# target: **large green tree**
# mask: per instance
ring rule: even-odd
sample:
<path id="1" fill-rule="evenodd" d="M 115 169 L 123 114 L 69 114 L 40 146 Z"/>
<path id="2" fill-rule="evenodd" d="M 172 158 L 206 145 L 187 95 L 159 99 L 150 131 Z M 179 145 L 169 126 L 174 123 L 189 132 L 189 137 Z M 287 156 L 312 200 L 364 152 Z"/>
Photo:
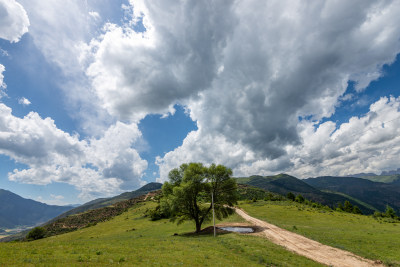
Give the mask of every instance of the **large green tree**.
<path id="1" fill-rule="evenodd" d="M 234 212 L 229 206 L 233 206 L 238 201 L 237 186 L 236 181 L 232 177 L 232 170 L 222 165 L 218 165 L 212 164 L 209 168 L 200 163 L 190 163 L 188 164 L 183 164 L 178 168 L 173 169 L 169 173 L 169 182 L 165 182 L 162 189 L 163 193 L 163 197 L 160 201 L 160 207 L 164 214 L 168 214 L 173 220 L 177 220 L 178 224 L 188 220 L 194 220 L 196 227 L 196 232 L 199 232 L 203 223 L 210 220 L 212 216 L 211 212 L 212 208 L 211 200 L 213 195 L 215 215 L 217 219 L 221 219 Z"/>

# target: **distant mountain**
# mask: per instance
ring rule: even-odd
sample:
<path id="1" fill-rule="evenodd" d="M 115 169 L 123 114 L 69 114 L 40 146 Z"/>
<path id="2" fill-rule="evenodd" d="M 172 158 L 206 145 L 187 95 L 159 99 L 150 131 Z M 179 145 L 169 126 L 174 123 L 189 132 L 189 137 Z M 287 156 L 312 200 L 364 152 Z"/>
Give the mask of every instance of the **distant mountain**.
<path id="1" fill-rule="evenodd" d="M 0 228 L 6 229 L 15 228 L 19 226 L 27 226 L 25 227 L 34 226 L 43 223 L 71 209 L 73 207 L 67 206 L 62 206 L 48 205 L 43 203 L 28 199 L 23 198 L 18 195 L 4 189 L 0 189 Z"/>
<path id="2" fill-rule="evenodd" d="M 400 168 L 396 169 L 398 170 L 384 171 L 380 174 L 383 175 L 387 175 L 385 176 L 392 175 L 400 175 Z"/>
<path id="3" fill-rule="evenodd" d="M 400 174 L 396 174 L 392 175 L 384 175 L 366 176 L 361 176 L 357 178 L 361 178 L 369 180 L 375 182 L 387 183 L 392 184 L 399 184 L 400 186 Z"/>
<path id="4" fill-rule="evenodd" d="M 378 176 L 374 173 L 358 173 L 356 174 L 347 175 L 344 177 L 353 177 L 360 178 L 372 176 L 370 177 Z"/>
<path id="5" fill-rule="evenodd" d="M 341 177 L 335 177 L 327 176 L 325 177 L 321 177 L 305 179 L 304 182 L 318 189 L 339 192 L 355 198 L 372 206 L 381 211 L 385 211 L 386 205 L 390 205 L 399 215 L 400 211 L 400 186 L 395 183 L 388 183 L 374 182 L 363 178 Z"/>
<path id="6" fill-rule="evenodd" d="M 138 189 L 134 191 L 129 192 L 125 192 L 117 196 L 109 198 L 102 198 L 96 199 L 81 205 L 66 212 L 53 219 L 56 220 L 71 215 L 84 212 L 90 210 L 96 209 L 111 205 L 124 200 L 128 200 L 148 193 L 149 192 L 161 189 L 162 185 L 161 183 L 151 182 Z"/>
<path id="7" fill-rule="evenodd" d="M 304 197 L 311 200 L 327 205 L 331 207 L 336 206 L 339 202 L 343 203 L 347 200 L 351 202 L 353 205 L 357 205 L 362 211 L 363 213 L 368 214 L 372 213 L 373 209 L 362 204 L 362 202 L 355 199 L 351 197 L 343 196 L 345 195 L 332 192 L 324 192 L 295 177 L 285 174 L 281 174 L 274 176 L 259 176 L 255 175 L 250 177 L 242 178 L 237 178 L 237 182 L 241 184 L 245 184 L 261 188 L 268 191 L 280 194 L 285 195 L 289 192 L 296 194 L 300 194 Z"/>

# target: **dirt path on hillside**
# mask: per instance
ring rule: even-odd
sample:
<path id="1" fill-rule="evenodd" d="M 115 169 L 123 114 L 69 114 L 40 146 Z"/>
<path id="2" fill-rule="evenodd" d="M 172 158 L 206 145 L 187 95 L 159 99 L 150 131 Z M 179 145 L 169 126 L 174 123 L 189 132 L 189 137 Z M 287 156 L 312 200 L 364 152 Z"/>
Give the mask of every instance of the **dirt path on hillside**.
<path id="1" fill-rule="evenodd" d="M 349 267 L 380 266 L 384 266 L 383 264 L 366 259 L 347 251 L 325 245 L 297 234 L 278 227 L 274 225 L 252 217 L 240 209 L 236 208 L 236 212 L 247 221 L 263 229 L 257 235 L 265 236 L 274 243 L 280 245 L 293 252 L 311 259 L 317 262 L 331 266 Z"/>

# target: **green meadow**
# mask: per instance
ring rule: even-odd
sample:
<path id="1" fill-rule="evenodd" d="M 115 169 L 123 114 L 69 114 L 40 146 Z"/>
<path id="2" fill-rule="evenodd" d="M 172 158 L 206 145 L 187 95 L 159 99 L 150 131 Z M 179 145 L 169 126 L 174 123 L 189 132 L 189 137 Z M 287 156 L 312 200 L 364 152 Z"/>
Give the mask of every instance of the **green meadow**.
<path id="1" fill-rule="evenodd" d="M 324 244 L 350 251 L 363 257 L 375 260 L 379 260 L 390 266 L 400 266 L 400 223 L 390 223 L 375 219 L 369 216 L 358 215 L 341 212 L 312 208 L 305 205 L 287 201 L 278 202 L 262 201 L 258 201 L 253 203 L 241 203 L 240 207 L 244 209 L 249 215 L 266 221 Z"/>
<path id="2" fill-rule="evenodd" d="M 194 225 L 188 222 L 178 226 L 166 220 L 151 221 L 144 215 L 146 209 L 156 206 L 154 202 L 138 203 L 126 212 L 109 221 L 76 231 L 31 242 L 0 243 L 0 266 L 85 266 L 114 265 L 137 266 L 322 266 L 302 256 L 291 253 L 261 237 L 232 233 L 218 235 L 215 239 L 211 234 L 197 235 L 187 234 L 194 231 Z M 243 222 L 241 218 L 236 215 L 232 215 L 223 222 Z M 179 233 L 175 237 L 174 233 Z"/>

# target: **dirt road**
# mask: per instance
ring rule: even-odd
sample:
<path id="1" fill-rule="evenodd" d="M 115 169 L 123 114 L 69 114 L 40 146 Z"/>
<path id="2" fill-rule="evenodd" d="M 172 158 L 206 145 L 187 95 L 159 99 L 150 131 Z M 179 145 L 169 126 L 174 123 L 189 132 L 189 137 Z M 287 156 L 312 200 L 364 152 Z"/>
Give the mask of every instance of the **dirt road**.
<path id="1" fill-rule="evenodd" d="M 385 265 L 361 257 L 346 251 L 325 245 L 297 234 L 278 227 L 274 225 L 252 217 L 240 209 L 236 209 L 236 212 L 247 221 L 257 226 L 262 228 L 262 231 L 258 233 L 266 237 L 274 243 L 282 246 L 291 251 L 304 256 L 318 262 L 331 266 L 350 267 L 379 266 L 383 266 Z"/>

